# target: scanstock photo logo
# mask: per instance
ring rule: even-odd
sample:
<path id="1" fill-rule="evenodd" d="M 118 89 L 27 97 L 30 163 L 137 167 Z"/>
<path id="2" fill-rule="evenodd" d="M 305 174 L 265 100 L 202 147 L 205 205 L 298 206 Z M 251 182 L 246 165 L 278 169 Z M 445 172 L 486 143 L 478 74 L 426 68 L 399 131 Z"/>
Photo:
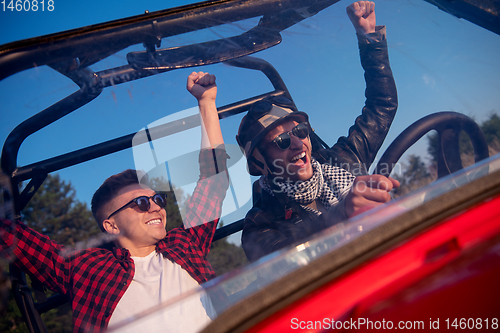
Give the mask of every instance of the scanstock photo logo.
<path id="1" fill-rule="evenodd" d="M 200 175 L 199 162 L 200 145 L 202 133 L 201 118 L 198 112 L 198 106 L 162 118 L 150 124 L 136 133 L 132 141 L 133 157 L 139 180 L 144 179 L 146 173 L 149 180 L 156 179 L 154 191 L 173 191 L 178 199 L 184 194 L 192 194 Z M 251 179 L 246 166 L 246 160 L 238 145 L 225 144 L 225 149 L 230 158 L 227 161 L 229 181 L 230 185 L 224 201 L 220 218 L 235 212 L 243 206 L 250 203 L 252 192 L 252 186 Z M 184 222 L 186 212 L 180 208 L 181 215 Z M 223 174 L 218 174 L 211 177 L 227 177 Z"/>

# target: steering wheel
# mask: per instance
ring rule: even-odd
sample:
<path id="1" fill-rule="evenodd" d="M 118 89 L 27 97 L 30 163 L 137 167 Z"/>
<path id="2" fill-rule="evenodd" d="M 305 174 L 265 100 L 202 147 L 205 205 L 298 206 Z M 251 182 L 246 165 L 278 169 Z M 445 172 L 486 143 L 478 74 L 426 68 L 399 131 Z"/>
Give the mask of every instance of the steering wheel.
<path id="1" fill-rule="evenodd" d="M 389 176 L 397 162 L 406 150 L 427 133 L 432 130 L 436 130 L 438 134 L 438 152 L 437 169 L 439 178 L 457 171 L 463 168 L 459 148 L 459 137 L 462 130 L 469 136 L 473 146 L 475 157 L 475 163 L 489 157 L 488 146 L 484 134 L 474 120 L 462 114 L 454 112 L 439 112 L 427 116 L 415 122 L 402 132 L 392 143 L 387 149 L 379 161 L 375 169 L 374 174 L 380 174 L 385 176 Z"/>

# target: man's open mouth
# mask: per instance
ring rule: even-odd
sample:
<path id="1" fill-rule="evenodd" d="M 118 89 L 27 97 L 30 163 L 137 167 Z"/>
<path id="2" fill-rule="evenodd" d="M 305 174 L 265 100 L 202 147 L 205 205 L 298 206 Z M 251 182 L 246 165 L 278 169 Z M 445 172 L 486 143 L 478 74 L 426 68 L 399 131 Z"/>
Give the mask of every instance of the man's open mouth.
<path id="1" fill-rule="evenodd" d="M 290 160 L 292 163 L 296 163 L 297 161 L 301 160 L 304 162 L 302 163 L 307 163 L 307 160 L 306 153 L 304 150 L 303 152 L 291 158 Z"/>

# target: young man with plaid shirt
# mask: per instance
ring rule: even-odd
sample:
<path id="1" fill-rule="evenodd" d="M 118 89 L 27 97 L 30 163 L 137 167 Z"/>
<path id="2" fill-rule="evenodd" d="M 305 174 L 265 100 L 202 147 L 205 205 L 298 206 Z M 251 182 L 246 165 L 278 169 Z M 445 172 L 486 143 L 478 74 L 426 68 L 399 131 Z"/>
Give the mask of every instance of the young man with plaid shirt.
<path id="1" fill-rule="evenodd" d="M 137 173 L 133 170 L 128 170 L 107 179 L 96 192 L 92 200 L 92 211 L 101 230 L 116 236 L 114 249 L 91 248 L 66 257 L 62 255 L 62 247 L 24 225 L 6 220 L 0 220 L 0 250 L 10 258 L 15 265 L 53 290 L 68 295 L 72 303 L 74 332 L 99 332 L 122 321 L 193 289 L 216 276 L 207 258 L 220 213 L 222 204 L 228 185 L 226 158 L 215 102 L 217 90 L 214 76 L 203 72 L 193 73 L 187 79 L 187 89 L 198 101 L 202 123 L 202 149 L 200 153 L 200 178 L 188 204 L 183 226 L 166 233 L 165 197 L 138 183 Z M 151 332 L 184 332 L 197 331 L 209 323 L 214 311 L 209 298 L 205 293 L 200 293 L 162 312 L 158 312 L 142 320 L 119 328 L 120 332 L 146 331 Z"/>

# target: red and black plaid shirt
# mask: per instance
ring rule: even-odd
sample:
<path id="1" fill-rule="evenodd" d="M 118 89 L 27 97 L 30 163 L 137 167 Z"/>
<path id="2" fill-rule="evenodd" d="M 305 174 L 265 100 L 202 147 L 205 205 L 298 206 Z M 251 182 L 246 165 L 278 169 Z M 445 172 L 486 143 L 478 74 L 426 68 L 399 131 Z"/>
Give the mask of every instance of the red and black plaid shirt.
<path id="1" fill-rule="evenodd" d="M 24 271 L 42 282 L 52 290 L 66 294 L 71 298 L 73 313 L 74 332 L 97 332 L 106 328 L 112 313 L 134 277 L 134 263 L 128 250 L 121 248 L 116 248 L 112 251 L 100 248 L 91 248 L 67 257 L 61 255 L 63 247 L 53 242 L 49 238 L 34 231 L 23 224 L 0 219 L 0 252 L 9 254 L 9 249 L 13 250 L 10 256 L 14 263 Z M 220 148 L 213 150 L 203 150 L 200 154 L 200 179 L 189 201 L 184 225 L 194 226 L 191 228 L 179 227 L 168 232 L 166 238 L 157 243 L 157 251 L 183 268 L 200 284 L 214 277 L 215 273 L 206 258 L 209 251 L 228 183 L 226 168 L 226 152 Z"/>

